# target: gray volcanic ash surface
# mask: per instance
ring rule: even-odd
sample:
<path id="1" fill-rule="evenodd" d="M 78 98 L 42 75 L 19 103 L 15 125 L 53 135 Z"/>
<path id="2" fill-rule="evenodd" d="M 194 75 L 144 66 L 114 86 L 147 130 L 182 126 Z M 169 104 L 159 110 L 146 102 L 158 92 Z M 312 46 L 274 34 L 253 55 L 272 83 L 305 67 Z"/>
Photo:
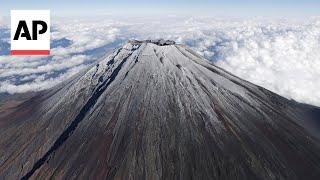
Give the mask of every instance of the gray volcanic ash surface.
<path id="1" fill-rule="evenodd" d="M 215 66 L 183 45 L 178 45 L 171 41 L 139 41 L 133 40 L 121 48 L 103 58 L 99 63 L 69 80 L 51 89 L 33 95 L 27 98 L 8 98 L 0 105 L 0 179 L 153 179 L 272 179 L 318 179 L 320 175 L 320 108 L 295 103 L 241 79 Z"/>

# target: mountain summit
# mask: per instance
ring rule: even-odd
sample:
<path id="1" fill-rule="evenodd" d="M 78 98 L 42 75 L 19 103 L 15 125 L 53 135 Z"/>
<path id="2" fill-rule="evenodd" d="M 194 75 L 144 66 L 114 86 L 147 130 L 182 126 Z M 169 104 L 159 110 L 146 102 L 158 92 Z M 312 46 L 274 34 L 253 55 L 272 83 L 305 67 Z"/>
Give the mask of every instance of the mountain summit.
<path id="1" fill-rule="evenodd" d="M 320 110 L 315 107 L 300 104 L 290 101 L 271 92 L 241 79 L 219 68 L 186 47 L 167 40 L 145 41 L 130 40 L 126 45 L 101 59 L 97 64 L 67 81 L 49 90 L 44 91 L 22 101 L 6 101 L 0 108 L 0 179 L 149 179 L 200 179 L 316 179 L 320 177 L 320 132 L 319 124 Z"/>

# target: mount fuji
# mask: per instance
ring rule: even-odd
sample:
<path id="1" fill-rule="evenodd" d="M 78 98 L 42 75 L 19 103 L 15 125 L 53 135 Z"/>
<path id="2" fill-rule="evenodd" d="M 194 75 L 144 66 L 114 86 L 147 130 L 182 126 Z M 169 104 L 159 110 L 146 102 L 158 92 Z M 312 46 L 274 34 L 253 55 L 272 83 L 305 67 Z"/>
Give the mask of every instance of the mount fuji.
<path id="1" fill-rule="evenodd" d="M 50 89 L 35 93 L 9 97 L 0 104 L 0 179 L 182 179 L 202 179 L 320 179 L 320 108 L 302 104 L 289 100 L 267 90 L 243 80 L 214 65 L 185 46 L 166 40 L 131 40 L 122 47 L 106 55 L 96 64 L 66 81 Z"/>

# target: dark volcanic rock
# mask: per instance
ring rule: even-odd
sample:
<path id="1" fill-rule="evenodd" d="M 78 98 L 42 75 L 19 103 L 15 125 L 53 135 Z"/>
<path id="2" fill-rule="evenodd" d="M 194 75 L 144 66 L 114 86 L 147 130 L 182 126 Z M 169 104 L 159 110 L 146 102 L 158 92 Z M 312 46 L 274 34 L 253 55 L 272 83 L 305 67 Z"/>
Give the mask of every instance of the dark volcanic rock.
<path id="1" fill-rule="evenodd" d="M 37 94 L 31 98 L 12 102 L 7 100 L 0 106 L 0 179 L 149 179 L 200 179 L 320 179 L 319 108 L 297 104 L 262 88 L 240 79 L 217 67 L 185 47 L 170 41 L 159 41 L 132 41 L 102 60 L 95 66 L 54 88 Z"/>
<path id="2" fill-rule="evenodd" d="M 160 46 L 174 45 L 176 44 L 175 41 L 169 40 L 159 39 L 157 40 L 141 40 L 143 41 L 135 40 L 129 40 L 129 43 L 133 45 L 140 45 L 144 43 L 150 43 Z"/>

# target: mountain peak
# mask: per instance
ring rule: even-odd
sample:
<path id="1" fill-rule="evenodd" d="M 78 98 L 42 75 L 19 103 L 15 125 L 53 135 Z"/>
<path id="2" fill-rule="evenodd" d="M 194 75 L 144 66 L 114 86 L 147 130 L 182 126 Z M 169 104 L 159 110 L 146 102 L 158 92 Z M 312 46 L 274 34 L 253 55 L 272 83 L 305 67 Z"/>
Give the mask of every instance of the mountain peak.
<path id="1" fill-rule="evenodd" d="M 146 43 L 150 43 L 155 44 L 159 46 L 173 45 L 177 43 L 176 42 L 172 40 L 157 39 L 153 40 L 141 40 L 131 39 L 133 40 L 129 40 L 128 44 L 129 43 L 133 45 L 136 45 Z"/>

